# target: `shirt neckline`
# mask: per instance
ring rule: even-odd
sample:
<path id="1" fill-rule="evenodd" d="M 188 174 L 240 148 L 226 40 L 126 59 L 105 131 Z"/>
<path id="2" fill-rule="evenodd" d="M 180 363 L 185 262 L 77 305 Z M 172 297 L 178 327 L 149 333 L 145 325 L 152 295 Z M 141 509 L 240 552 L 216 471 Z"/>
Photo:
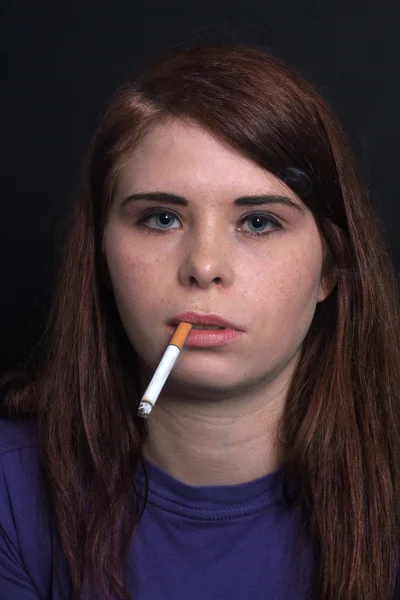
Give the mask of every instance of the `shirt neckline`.
<path id="1" fill-rule="evenodd" d="M 148 494 L 147 501 L 152 505 L 171 513 L 199 520 L 212 520 L 224 518 L 235 518 L 248 515 L 263 510 L 266 506 L 283 500 L 282 486 L 283 464 L 274 471 L 254 480 L 238 484 L 224 485 L 192 486 L 177 479 L 164 470 L 147 459 L 143 459 L 148 477 Z M 142 464 L 139 462 L 135 477 L 138 487 L 138 492 L 143 495 L 145 487 L 145 477 Z"/>

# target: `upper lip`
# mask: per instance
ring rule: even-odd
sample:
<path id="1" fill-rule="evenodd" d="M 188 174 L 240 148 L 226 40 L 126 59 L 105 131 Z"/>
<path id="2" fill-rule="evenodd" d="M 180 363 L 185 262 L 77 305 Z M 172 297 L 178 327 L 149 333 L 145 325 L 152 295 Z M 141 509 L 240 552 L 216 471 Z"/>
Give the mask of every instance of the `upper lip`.
<path id="1" fill-rule="evenodd" d="M 180 322 L 185 322 L 193 324 L 197 324 L 208 325 L 230 329 L 240 330 L 240 328 L 235 324 L 224 319 L 217 315 L 213 314 L 203 314 L 192 312 L 183 312 L 185 313 L 180 313 L 171 319 L 170 324 L 176 325 Z"/>

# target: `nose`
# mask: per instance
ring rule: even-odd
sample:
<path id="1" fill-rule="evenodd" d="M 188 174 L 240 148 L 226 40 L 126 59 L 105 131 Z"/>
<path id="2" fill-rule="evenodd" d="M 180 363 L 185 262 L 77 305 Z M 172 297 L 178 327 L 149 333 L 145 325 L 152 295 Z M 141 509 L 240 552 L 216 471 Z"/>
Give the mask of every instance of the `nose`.
<path id="1" fill-rule="evenodd" d="M 224 238 L 221 232 L 208 230 L 204 230 L 196 232 L 192 231 L 185 243 L 179 270 L 179 282 L 186 287 L 191 286 L 206 289 L 214 285 L 218 285 L 224 288 L 228 287 L 233 284 L 234 276 L 234 271 L 233 267 L 234 255 L 233 249 L 229 240 Z"/>

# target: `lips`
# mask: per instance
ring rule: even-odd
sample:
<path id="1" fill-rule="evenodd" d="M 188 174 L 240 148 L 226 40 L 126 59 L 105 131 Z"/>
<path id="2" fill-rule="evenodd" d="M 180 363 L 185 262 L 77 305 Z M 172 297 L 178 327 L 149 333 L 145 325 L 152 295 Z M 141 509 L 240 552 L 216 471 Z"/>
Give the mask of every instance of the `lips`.
<path id="1" fill-rule="evenodd" d="M 225 329 L 241 331 L 239 326 L 220 317 L 220 316 L 212 314 L 203 314 L 192 312 L 186 312 L 184 313 L 180 313 L 171 319 L 170 324 L 176 326 L 180 322 L 185 322 L 193 324 L 193 329 L 212 330 Z"/>

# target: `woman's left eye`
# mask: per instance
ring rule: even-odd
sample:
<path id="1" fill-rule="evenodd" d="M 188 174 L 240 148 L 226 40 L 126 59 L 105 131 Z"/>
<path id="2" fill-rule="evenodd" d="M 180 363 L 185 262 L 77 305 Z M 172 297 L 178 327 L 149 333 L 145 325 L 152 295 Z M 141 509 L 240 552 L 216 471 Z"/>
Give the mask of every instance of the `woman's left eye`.
<path id="1" fill-rule="evenodd" d="M 257 236 L 268 235 L 272 233 L 278 229 L 282 229 L 282 225 L 275 219 L 269 215 L 265 213 L 252 213 L 242 218 L 240 222 L 239 230 Z M 272 228 L 268 225 L 272 224 L 274 226 Z"/>

